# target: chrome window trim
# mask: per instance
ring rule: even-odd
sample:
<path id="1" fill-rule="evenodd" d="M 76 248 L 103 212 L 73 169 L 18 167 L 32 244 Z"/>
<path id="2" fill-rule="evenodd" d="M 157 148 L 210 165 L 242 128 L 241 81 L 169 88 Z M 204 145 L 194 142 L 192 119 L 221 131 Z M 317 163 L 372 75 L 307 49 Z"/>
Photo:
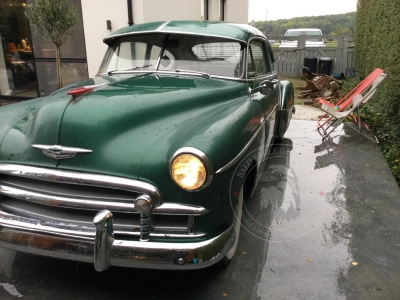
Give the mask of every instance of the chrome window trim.
<path id="1" fill-rule="evenodd" d="M 168 23 L 169 25 L 170 21 L 167 21 L 165 22 L 156 29 L 154 30 L 157 32 L 162 30 L 162 28 L 164 28 Z"/>
<path id="2" fill-rule="evenodd" d="M 152 33 L 178 34 L 190 35 L 221 38 L 225 39 L 229 41 L 234 41 L 238 42 L 241 46 L 242 60 L 242 72 L 239 77 L 224 76 L 209 74 L 208 77 L 212 77 L 224 79 L 236 80 L 240 80 L 244 79 L 247 71 L 246 64 L 246 57 L 243 57 L 247 54 L 248 43 L 245 41 L 222 36 L 215 35 L 201 34 L 196 34 L 181 32 L 174 32 L 160 31 L 157 29 L 154 31 L 147 31 L 139 32 L 132 34 L 125 34 L 115 35 L 117 36 L 136 35 Z M 165 50 L 166 42 L 164 41 L 162 49 L 155 65 L 154 69 L 150 70 L 118 70 L 111 72 L 114 74 L 119 74 L 142 73 L 156 73 L 160 72 L 168 74 L 177 74 L 178 72 L 171 70 L 158 70 L 159 65 L 161 60 L 161 54 L 163 54 Z M 203 76 L 205 75 L 189 72 L 185 72 L 183 71 L 178 73 L 188 75 Z M 97 76 L 110 76 L 108 72 L 97 73 L 96 77 Z M 159 28 L 166 26 L 170 21 L 163 23 Z M 114 36 L 109 38 L 112 39 Z M 105 61 L 105 58 L 102 60 Z M 106 54 L 109 52 L 108 50 Z"/>
<path id="3" fill-rule="evenodd" d="M 120 70 L 122 71 L 115 71 L 111 73 L 116 74 L 122 74 L 149 73 L 157 73 L 173 75 L 187 75 L 201 77 L 205 77 L 205 75 L 196 73 L 188 72 L 179 72 L 164 70 L 142 70 L 138 71 L 128 70 L 124 71 Z M 242 77 L 230 77 L 210 74 L 209 78 L 227 79 L 228 80 L 244 82 L 252 82 L 255 80 L 244 79 L 242 75 Z M 103 72 L 105 73 L 99 73 L 95 76 L 108 76 L 108 72 Z"/>
<path id="4" fill-rule="evenodd" d="M 135 33 L 126 33 L 118 34 L 113 36 L 107 37 L 104 41 L 108 39 L 112 40 L 115 37 L 122 37 L 132 35 L 137 35 L 153 33 L 176 34 L 189 35 L 210 37 L 214 37 L 221 38 L 231 41 L 239 42 L 240 45 L 244 44 L 243 55 L 245 55 L 248 47 L 248 43 L 242 40 L 218 35 L 210 34 L 202 34 L 179 31 L 176 32 L 172 31 L 164 31 L 158 29 L 165 27 L 170 21 L 166 22 L 154 31 L 143 31 Z M 218 78 L 229 79 L 233 79 L 235 80 L 245 78 L 246 66 L 246 58 L 243 58 L 242 63 L 243 72 L 240 77 L 221 76 L 217 75 L 210 75 Z M 114 71 L 113 74 L 121 74 L 128 73 L 144 72 L 143 70 L 141 71 Z M 161 71 L 157 70 L 161 59 L 161 57 L 159 57 L 156 64 L 155 69 L 146 72 L 159 72 Z M 97 75 L 107 75 L 109 72 L 104 72 L 102 73 L 97 73 Z M 189 73 L 179 72 L 185 74 L 196 75 L 192 73 Z M 164 52 L 165 43 L 164 45 L 162 53 Z M 170 71 L 171 73 L 176 74 L 174 71 Z M 164 70 L 162 72 L 169 72 Z"/>
<path id="5" fill-rule="evenodd" d="M 273 72 L 266 74 L 262 74 L 259 76 L 258 77 L 256 73 L 256 76 L 252 79 L 247 78 L 247 68 L 248 64 L 247 61 L 249 49 L 250 46 L 253 41 L 261 40 L 261 42 L 263 42 L 267 41 L 267 39 L 263 37 L 259 36 L 254 36 L 250 38 L 247 44 L 246 51 L 245 56 L 246 54 L 245 61 L 245 78 L 253 81 L 254 83 L 254 80 L 261 80 L 262 77 L 268 76 L 277 72 Z"/>
<path id="6" fill-rule="evenodd" d="M 250 45 L 253 41 L 258 39 L 263 41 L 264 42 L 268 45 L 268 50 L 267 48 L 268 54 L 269 55 L 273 54 L 272 53 L 271 45 L 270 45 L 269 41 L 265 37 L 259 36 L 254 36 L 250 38 L 247 44 L 246 51 L 245 56 L 246 54 L 245 61 L 246 61 L 245 68 L 245 78 L 247 78 L 247 60 L 248 54 L 247 56 L 248 49 Z M 273 75 L 277 75 L 276 66 L 274 71 L 273 69 L 272 72 L 267 74 L 263 74 L 262 76 L 258 76 L 255 78 L 261 78 L 266 75 L 268 76 Z M 275 59 L 272 55 L 272 60 L 273 58 L 275 62 Z M 254 81 L 254 80 L 255 79 L 251 80 Z"/>
<path id="7" fill-rule="evenodd" d="M 181 188 L 186 191 L 191 192 L 197 192 L 202 190 L 210 185 L 212 181 L 214 174 L 213 166 L 211 162 L 205 153 L 198 149 L 193 147 L 185 147 L 178 149 L 171 157 L 169 163 L 169 172 L 172 179 L 175 182 L 171 173 L 171 169 L 173 160 L 179 155 L 184 154 L 191 154 L 197 157 L 202 161 L 205 166 L 207 174 L 207 178 L 204 184 L 199 188 L 195 190 L 189 190 L 185 189 L 178 185 Z"/>

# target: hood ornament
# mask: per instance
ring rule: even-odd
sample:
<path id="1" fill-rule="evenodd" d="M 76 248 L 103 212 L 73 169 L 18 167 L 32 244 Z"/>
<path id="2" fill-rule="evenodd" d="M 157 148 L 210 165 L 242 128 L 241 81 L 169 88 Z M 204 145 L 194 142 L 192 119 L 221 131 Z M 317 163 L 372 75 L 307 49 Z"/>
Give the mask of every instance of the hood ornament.
<path id="1" fill-rule="evenodd" d="M 51 158 L 59 160 L 60 159 L 68 159 L 73 157 L 77 154 L 82 153 L 91 153 L 94 151 L 87 149 L 69 147 L 65 147 L 60 145 L 47 145 L 35 144 L 31 146 L 34 148 L 42 151 L 42 153 Z"/>

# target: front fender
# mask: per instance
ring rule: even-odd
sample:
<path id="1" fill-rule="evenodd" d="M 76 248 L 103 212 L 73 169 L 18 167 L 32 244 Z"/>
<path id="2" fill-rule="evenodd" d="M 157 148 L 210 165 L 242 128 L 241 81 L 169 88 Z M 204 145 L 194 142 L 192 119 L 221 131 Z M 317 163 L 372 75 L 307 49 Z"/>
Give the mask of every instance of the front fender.
<path id="1" fill-rule="evenodd" d="M 233 212 L 230 200 L 229 188 L 238 162 L 227 170 L 221 173 L 214 173 L 234 159 L 252 138 L 260 127 L 263 116 L 263 110 L 259 102 L 251 101 L 247 97 L 243 97 L 218 108 L 212 109 L 208 113 L 181 125 L 158 141 L 149 151 L 143 161 L 140 174 L 140 179 L 156 185 L 160 190 L 166 202 L 176 202 L 186 204 L 199 205 L 208 209 L 209 213 L 196 220 L 196 230 L 217 234 L 232 224 Z M 200 150 L 205 153 L 213 164 L 214 174 L 211 184 L 203 190 L 196 192 L 188 192 L 177 186 L 170 176 L 169 167 L 169 161 L 174 152 L 183 147 L 192 147 Z M 252 151 L 260 143 L 258 139 L 253 142 L 254 146 L 247 150 Z"/>
<path id="2" fill-rule="evenodd" d="M 275 136 L 282 139 L 289 126 L 290 121 L 295 110 L 294 107 L 294 90 L 293 86 L 291 82 L 286 80 L 287 81 L 281 81 L 279 84 L 278 106 L 277 113 L 277 119 L 275 131 Z"/>

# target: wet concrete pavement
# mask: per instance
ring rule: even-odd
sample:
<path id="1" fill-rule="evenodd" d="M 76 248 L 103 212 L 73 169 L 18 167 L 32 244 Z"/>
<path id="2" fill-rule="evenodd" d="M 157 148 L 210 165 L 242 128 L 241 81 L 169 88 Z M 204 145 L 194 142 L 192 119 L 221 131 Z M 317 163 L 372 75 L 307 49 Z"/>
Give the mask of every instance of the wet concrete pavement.
<path id="1" fill-rule="evenodd" d="M 282 143 L 274 147 L 253 197 L 245 202 L 241 234 L 236 257 L 226 268 L 212 267 L 204 270 L 180 272 L 128 269 L 113 267 L 104 273 L 97 273 L 90 264 L 79 263 L 14 252 L 0 248 L 0 299 L 14 299 L 21 296 L 27 299 L 287 299 L 400 299 L 400 192 L 378 146 L 346 127 L 332 142 L 321 143 L 321 138 L 315 130 L 315 121 L 292 121 L 287 137 Z"/>

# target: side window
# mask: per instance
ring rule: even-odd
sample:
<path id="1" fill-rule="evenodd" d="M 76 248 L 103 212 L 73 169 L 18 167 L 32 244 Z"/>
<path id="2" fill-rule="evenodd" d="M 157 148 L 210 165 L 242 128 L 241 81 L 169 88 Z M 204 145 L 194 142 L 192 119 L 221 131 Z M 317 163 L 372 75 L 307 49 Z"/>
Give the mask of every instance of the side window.
<path id="1" fill-rule="evenodd" d="M 248 78 L 253 78 L 256 76 L 265 75 L 263 74 L 268 74 L 267 62 L 266 55 L 265 46 L 263 42 L 259 40 L 256 40 L 251 43 L 248 49 L 247 62 L 247 70 Z"/>
<path id="2" fill-rule="evenodd" d="M 265 44 L 265 46 L 267 50 L 266 52 L 268 57 L 267 59 L 268 61 L 268 67 L 269 73 L 274 73 L 275 71 L 275 62 L 273 53 L 271 47 L 267 44 Z"/>
<path id="3" fill-rule="evenodd" d="M 274 58 L 273 53 L 269 45 L 263 41 L 256 41 L 251 43 L 249 48 L 247 61 L 248 71 L 248 77 L 251 78 L 256 75 L 258 76 L 273 73 L 275 72 L 275 62 Z"/>

